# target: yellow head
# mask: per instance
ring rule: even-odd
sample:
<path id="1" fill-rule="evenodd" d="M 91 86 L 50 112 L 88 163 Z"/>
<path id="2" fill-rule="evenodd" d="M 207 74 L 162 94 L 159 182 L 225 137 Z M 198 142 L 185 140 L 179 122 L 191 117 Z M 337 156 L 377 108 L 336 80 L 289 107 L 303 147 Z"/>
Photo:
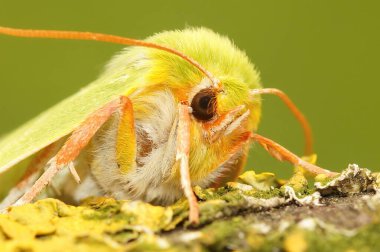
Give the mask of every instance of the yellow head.
<path id="1" fill-rule="evenodd" d="M 152 112 L 146 106 L 154 93 L 169 91 L 173 96 L 176 102 L 187 102 L 191 108 L 191 143 L 189 164 L 192 181 L 196 183 L 206 179 L 211 183 L 218 177 L 227 177 L 231 179 L 239 173 L 244 163 L 248 148 L 246 139 L 248 133 L 256 130 L 259 122 L 261 107 L 259 96 L 252 97 L 248 91 L 261 87 L 258 73 L 244 52 L 240 50 L 227 38 L 205 28 L 192 28 L 184 30 L 163 32 L 151 37 L 147 41 L 175 49 L 192 58 L 207 70 L 216 79 L 210 80 L 194 66 L 175 55 L 159 50 L 137 47 L 127 50 L 115 58 L 109 65 L 108 69 L 104 75 L 116 79 L 121 77 L 125 73 L 127 62 L 131 64 L 128 69 L 132 68 L 140 77 L 131 88 L 130 95 L 134 104 L 135 116 L 145 118 Z M 236 155 L 232 158 L 235 148 L 240 148 Z M 168 101 L 161 106 L 168 106 Z M 179 177 L 178 170 L 175 174 Z"/>

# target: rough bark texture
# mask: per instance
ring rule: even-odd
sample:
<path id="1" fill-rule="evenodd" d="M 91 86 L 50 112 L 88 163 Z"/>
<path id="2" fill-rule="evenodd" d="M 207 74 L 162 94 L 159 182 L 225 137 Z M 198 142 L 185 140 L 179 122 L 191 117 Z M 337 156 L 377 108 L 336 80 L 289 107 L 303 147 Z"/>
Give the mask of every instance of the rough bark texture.
<path id="1" fill-rule="evenodd" d="M 377 251 L 376 244 L 380 237 L 380 207 L 379 176 L 352 164 L 335 179 L 317 177 L 314 186 L 309 185 L 301 172 L 297 172 L 287 183 L 281 183 L 271 173 L 256 174 L 248 171 L 240 177 L 238 182 L 230 183 L 225 187 L 217 189 L 203 189 L 196 187 L 195 191 L 200 202 L 201 217 L 199 226 L 188 226 L 188 202 L 181 200 L 170 207 L 153 206 L 144 202 L 118 201 L 108 198 L 97 198 L 89 199 L 80 206 L 69 206 L 55 199 L 45 199 L 31 204 L 10 209 L 9 213 L 0 215 L 0 251 L 356 251 Z"/>

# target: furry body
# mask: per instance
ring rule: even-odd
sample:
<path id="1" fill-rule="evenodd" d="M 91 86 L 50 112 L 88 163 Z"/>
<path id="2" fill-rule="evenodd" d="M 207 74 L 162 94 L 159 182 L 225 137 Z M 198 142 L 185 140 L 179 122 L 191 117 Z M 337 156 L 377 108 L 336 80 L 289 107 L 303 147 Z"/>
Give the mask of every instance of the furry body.
<path id="1" fill-rule="evenodd" d="M 67 201 L 77 203 L 84 198 L 96 195 L 100 196 L 104 195 L 113 197 L 117 199 L 137 199 L 156 204 L 164 205 L 171 204 L 184 195 L 178 177 L 172 175 L 176 165 L 175 155 L 176 151 L 176 103 L 170 91 L 156 92 L 153 96 L 144 96 L 145 103 L 143 107 L 149 107 L 152 112 L 149 117 L 137 118 L 135 122 L 137 137 L 138 154 L 136 158 L 137 166 L 126 174 L 120 174 L 116 158 L 117 125 L 119 121 L 118 115 L 114 116 L 98 133 L 93 140 L 85 156 L 79 162 L 77 167 L 82 167 L 81 172 L 83 183 L 76 185 L 71 175 L 67 172 L 56 178 L 56 185 L 56 189 L 62 193 L 58 195 L 50 189 L 49 197 L 62 197 Z M 240 169 L 243 150 L 235 155 L 227 162 L 218 166 L 205 177 L 198 180 L 193 179 L 193 185 L 198 185 L 202 187 L 210 187 L 216 179 L 222 176 L 230 176 L 236 169 Z M 141 149 L 148 146 L 149 152 Z M 69 181 L 70 190 L 65 189 Z M 83 163 L 89 163 L 88 167 Z"/>
<path id="2" fill-rule="evenodd" d="M 111 60 L 103 74 L 87 88 L 53 108 L 50 113 L 68 111 L 77 115 L 71 122 L 60 125 L 56 115 L 44 114 L 41 120 L 51 128 L 60 127 L 62 132 L 72 131 L 88 114 L 92 108 L 119 95 L 125 95 L 133 102 L 134 124 L 136 135 L 136 153 L 134 163 L 120 171 L 120 164 L 117 159 L 118 152 L 117 131 L 119 115 L 115 114 L 101 129 L 94 138 L 81 159 L 76 161 L 76 168 L 79 172 L 83 181 L 82 185 L 76 185 L 65 171 L 54 183 L 64 198 L 70 198 L 76 201 L 93 194 L 113 196 L 120 199 L 139 199 L 158 204 L 169 204 L 183 196 L 175 150 L 176 146 L 177 104 L 185 100 L 190 102 L 200 90 L 211 88 L 213 84 L 208 80 L 193 66 L 174 55 L 156 49 L 133 47 L 124 51 Z M 218 182 L 235 178 L 244 164 L 248 149 L 246 144 L 231 156 L 231 151 L 239 142 L 243 133 L 255 131 L 259 123 L 261 104 L 259 97 L 253 99 L 249 94 L 250 89 L 260 88 L 259 77 L 252 64 L 244 53 L 235 47 L 230 40 L 204 28 L 162 32 L 146 40 L 173 48 L 193 58 L 214 75 L 222 84 L 222 91 L 216 95 L 216 116 L 210 121 L 217 123 L 218 119 L 237 107 L 245 106 L 236 120 L 228 124 L 222 124 L 213 128 L 223 132 L 217 139 L 210 141 L 207 136 L 210 122 L 204 122 L 191 117 L 191 141 L 189 162 L 190 176 L 193 185 L 210 186 Z M 42 139 L 40 145 L 50 143 L 63 133 L 56 133 L 54 137 Z M 31 130 L 32 137 L 42 134 L 44 128 Z"/>

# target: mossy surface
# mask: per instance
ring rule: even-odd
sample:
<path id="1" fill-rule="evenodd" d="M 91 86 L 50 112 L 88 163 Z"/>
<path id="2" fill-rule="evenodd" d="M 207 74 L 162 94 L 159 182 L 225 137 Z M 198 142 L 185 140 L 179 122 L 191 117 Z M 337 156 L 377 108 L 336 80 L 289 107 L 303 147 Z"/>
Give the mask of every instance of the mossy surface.
<path id="1" fill-rule="evenodd" d="M 201 213 L 199 225 L 191 226 L 188 221 L 188 206 L 186 200 L 182 199 L 175 204 L 167 207 L 155 206 L 140 201 L 119 201 L 109 198 L 90 198 L 80 206 L 71 206 L 55 199 L 46 199 L 30 204 L 9 209 L 9 213 L 0 215 L 0 251 L 283 251 L 376 251 L 376 244 L 380 236 L 380 196 L 377 175 L 373 175 L 367 170 L 351 166 L 340 175 L 331 180 L 321 182 L 314 187 L 309 185 L 301 173 L 297 173 L 285 184 L 278 181 L 273 174 L 257 174 L 250 172 L 243 174 L 237 182 L 229 183 L 224 187 L 216 189 L 203 189 L 199 187 L 193 188 L 199 200 Z"/>

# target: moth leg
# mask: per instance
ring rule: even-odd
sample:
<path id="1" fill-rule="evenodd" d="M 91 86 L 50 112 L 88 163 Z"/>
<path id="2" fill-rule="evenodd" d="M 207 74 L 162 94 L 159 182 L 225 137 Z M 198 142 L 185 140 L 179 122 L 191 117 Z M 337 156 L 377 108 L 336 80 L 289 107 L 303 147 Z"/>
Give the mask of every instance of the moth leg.
<path id="1" fill-rule="evenodd" d="M 112 101 L 92 114 L 75 130 L 73 132 L 58 152 L 48 163 L 48 168 L 34 184 L 14 205 L 22 205 L 31 202 L 51 181 L 56 174 L 63 168 L 70 165 L 70 163 L 74 161 L 99 129 L 111 116 L 115 112 L 119 109 L 129 105 L 130 103 L 129 98 L 122 96 L 118 99 Z"/>
<path id="2" fill-rule="evenodd" d="M 251 140 L 252 134 L 251 132 L 247 132 L 243 134 L 242 134 L 239 140 L 231 149 L 224 160 L 222 161 L 218 167 L 221 167 L 237 154 L 238 152 L 242 150 L 247 143 Z M 231 174 L 227 174 L 229 175 L 225 177 L 224 176 L 218 177 L 215 182 L 213 182 L 211 186 L 215 188 L 217 188 L 224 184 L 224 182 L 233 181 L 239 176 L 244 165 L 240 165 L 238 168 L 231 171 Z M 245 163 L 241 162 L 241 164 Z M 228 179 L 228 181 L 225 180 Z"/>
<path id="3" fill-rule="evenodd" d="M 132 102 L 128 99 L 125 104 L 121 109 L 121 113 L 120 118 L 117 135 L 116 150 L 117 155 L 116 159 L 118 164 L 120 168 L 120 172 L 125 174 L 131 169 L 135 167 L 136 163 L 137 150 L 136 143 L 136 137 L 134 123 L 134 118 L 133 107 Z"/>
<path id="4" fill-rule="evenodd" d="M 31 161 L 27 167 L 23 175 L 17 183 L 15 187 L 11 189 L 7 196 L 3 200 L 0 205 L 0 209 L 3 209 L 17 201 L 26 191 L 30 187 L 32 186 L 34 182 L 38 179 L 38 177 L 42 172 L 48 160 L 52 158 L 57 152 L 61 141 L 59 141 L 51 144 L 38 153 Z"/>
<path id="5" fill-rule="evenodd" d="M 312 164 L 305 161 L 279 144 L 273 141 L 258 134 L 252 134 L 251 138 L 262 146 L 275 158 L 281 161 L 287 161 L 293 164 L 294 165 L 303 167 L 303 168 L 311 173 L 316 175 L 319 174 L 325 174 L 329 176 L 334 176 L 338 174 L 338 173 L 327 170 Z"/>
<path id="6" fill-rule="evenodd" d="M 190 141 L 190 123 L 189 106 L 186 104 L 179 104 L 179 116 L 177 132 L 177 150 L 176 159 L 180 161 L 180 170 L 181 184 L 184 191 L 186 197 L 189 203 L 189 219 L 191 223 L 195 224 L 199 223 L 199 209 L 197 200 L 192 189 L 190 176 L 189 169 L 189 163 Z"/>

